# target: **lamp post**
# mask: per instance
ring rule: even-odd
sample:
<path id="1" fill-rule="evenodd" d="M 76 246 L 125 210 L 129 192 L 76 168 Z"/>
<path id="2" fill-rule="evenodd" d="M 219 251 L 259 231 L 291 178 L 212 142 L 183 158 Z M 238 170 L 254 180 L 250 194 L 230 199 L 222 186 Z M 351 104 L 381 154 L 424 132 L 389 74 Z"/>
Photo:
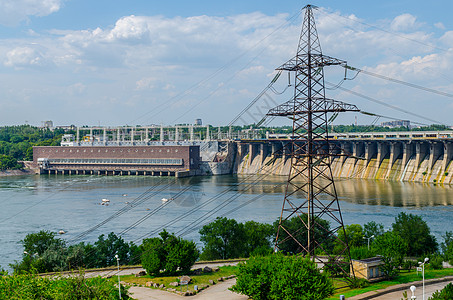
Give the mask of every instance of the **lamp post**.
<path id="1" fill-rule="evenodd" d="M 376 236 L 374 235 L 373 235 L 369 237 L 363 237 L 363 239 L 367 239 L 368 241 L 367 240 L 368 247 L 368 251 L 370 247 L 370 239 L 374 238 Z"/>
<path id="2" fill-rule="evenodd" d="M 422 282 L 423 286 L 423 300 L 425 300 L 425 290 L 424 275 L 424 268 L 425 264 L 429 261 L 429 258 L 425 258 L 423 262 L 419 262 L 419 265 L 422 266 L 422 274 L 423 278 Z"/>
<path id="3" fill-rule="evenodd" d="M 415 292 L 416 288 L 413 284 L 410 288 L 410 289 L 412 293 L 411 299 L 416 299 Z"/>
<path id="4" fill-rule="evenodd" d="M 118 271 L 117 276 L 118 274 L 118 281 L 119 295 L 119 299 L 123 299 L 121 297 L 121 291 L 120 280 L 120 276 L 119 271 L 120 273 L 119 264 L 119 257 L 117 253 L 115 256 L 115 257 L 117 260 Z"/>

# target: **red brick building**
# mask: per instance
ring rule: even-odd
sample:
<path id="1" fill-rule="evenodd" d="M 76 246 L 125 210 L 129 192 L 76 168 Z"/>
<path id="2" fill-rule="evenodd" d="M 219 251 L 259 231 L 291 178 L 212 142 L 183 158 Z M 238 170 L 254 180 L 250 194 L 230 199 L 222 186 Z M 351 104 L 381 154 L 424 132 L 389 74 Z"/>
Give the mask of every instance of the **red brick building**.
<path id="1" fill-rule="evenodd" d="M 144 175 L 187 176 L 196 175 L 200 167 L 200 153 L 199 146 L 76 146 L 72 147 L 68 146 L 40 146 L 33 148 L 33 162 L 40 173 L 59 174 L 88 174 L 111 175 Z"/>

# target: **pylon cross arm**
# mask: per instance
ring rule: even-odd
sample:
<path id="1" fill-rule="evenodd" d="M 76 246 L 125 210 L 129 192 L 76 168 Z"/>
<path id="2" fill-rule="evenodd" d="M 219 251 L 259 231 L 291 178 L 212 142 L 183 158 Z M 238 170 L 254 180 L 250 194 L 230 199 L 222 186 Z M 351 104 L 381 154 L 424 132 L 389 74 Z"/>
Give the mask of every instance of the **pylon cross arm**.
<path id="1" fill-rule="evenodd" d="M 311 98 L 312 103 L 321 102 L 320 105 L 312 105 L 317 108 L 314 110 L 308 111 L 306 103 L 308 99 L 299 99 L 292 99 L 270 110 L 267 114 L 269 116 L 291 116 L 297 114 L 317 113 L 340 112 L 353 111 L 357 112 L 360 111 L 355 105 L 346 103 L 340 101 L 324 98 Z"/>
<path id="2" fill-rule="evenodd" d="M 309 65 L 308 64 L 309 58 L 307 53 L 297 55 L 276 69 L 277 70 L 295 71 L 308 69 Z M 316 68 L 333 65 L 337 65 L 346 66 L 347 62 L 346 61 L 331 57 L 326 55 L 320 54 L 310 54 L 310 62 L 311 68 Z"/>

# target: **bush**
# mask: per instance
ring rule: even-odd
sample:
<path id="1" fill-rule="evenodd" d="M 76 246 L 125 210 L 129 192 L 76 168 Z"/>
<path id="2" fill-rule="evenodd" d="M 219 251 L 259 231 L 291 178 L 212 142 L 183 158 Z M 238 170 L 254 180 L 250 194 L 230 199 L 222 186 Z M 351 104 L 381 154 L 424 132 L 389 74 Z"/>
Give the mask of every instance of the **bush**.
<path id="1" fill-rule="evenodd" d="M 198 258 L 199 256 L 199 252 L 194 242 L 190 241 L 184 240 L 164 230 L 159 234 L 160 238 L 145 239 L 140 247 L 142 248 L 141 262 L 143 267 L 149 275 L 157 276 L 162 272 L 166 275 L 175 275 L 179 270 L 182 272 L 189 272 L 191 267 Z"/>
<path id="2" fill-rule="evenodd" d="M 441 291 L 437 291 L 431 295 L 433 296 L 428 299 L 429 300 L 448 300 L 453 299 L 453 284 L 451 283 L 448 284 L 448 285 L 444 287 Z"/>
<path id="3" fill-rule="evenodd" d="M 405 270 L 409 272 L 413 267 L 417 265 L 418 264 L 414 261 L 409 259 L 410 260 L 403 260 L 403 262 L 401 264 L 401 269 Z"/>
<path id="4" fill-rule="evenodd" d="M 300 256 L 285 256 L 281 254 L 275 254 L 270 256 L 250 258 L 246 263 L 240 264 L 236 283 L 232 288 L 232 290 L 248 296 L 255 300 L 276 299 L 274 300 L 320 299 L 324 299 L 333 293 L 334 289 L 333 283 L 327 272 L 321 273 L 314 262 L 307 258 Z"/>
<path id="5" fill-rule="evenodd" d="M 363 278 L 351 277 L 350 279 L 349 277 L 350 288 L 364 288 L 369 286 L 370 285 L 369 281 Z"/>
<path id="6" fill-rule="evenodd" d="M 53 299 L 57 300 L 62 299 L 107 299 L 118 299 L 118 288 L 114 281 L 99 277 L 93 278 L 86 278 L 82 275 L 73 277 L 63 278 L 59 278 L 41 277 L 33 275 L 15 275 L 13 276 L 6 276 L 0 277 L 0 299 L 14 299 L 18 300 L 39 299 Z M 127 287 L 121 286 L 121 293 L 122 299 L 130 299 L 127 292 Z"/>
<path id="7" fill-rule="evenodd" d="M 430 258 L 429 262 L 428 267 L 435 270 L 439 270 L 443 269 L 443 258 L 439 255 L 434 255 Z"/>
<path id="8" fill-rule="evenodd" d="M 376 254 L 372 247 L 369 250 L 367 246 L 361 246 L 359 247 L 351 247 L 350 249 L 350 253 L 351 259 L 359 260 L 376 256 Z"/>

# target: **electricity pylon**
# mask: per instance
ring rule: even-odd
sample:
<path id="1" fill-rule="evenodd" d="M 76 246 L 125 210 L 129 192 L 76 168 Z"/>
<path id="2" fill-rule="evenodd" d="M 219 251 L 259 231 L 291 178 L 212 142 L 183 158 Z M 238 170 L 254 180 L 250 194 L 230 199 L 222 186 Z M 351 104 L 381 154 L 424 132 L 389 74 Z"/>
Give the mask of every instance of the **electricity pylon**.
<path id="1" fill-rule="evenodd" d="M 339 112 L 354 111 L 359 111 L 356 106 L 331 99 L 325 98 L 324 73 L 323 67 L 335 65 L 346 66 L 346 61 L 323 55 L 321 49 L 313 14 L 313 6 L 307 5 L 305 9 L 305 14 L 297 52 L 295 57 L 276 69 L 295 72 L 295 91 L 292 99 L 270 110 L 267 115 L 272 116 L 282 116 L 290 118 L 293 123 L 291 145 L 291 168 L 287 183 L 275 246 L 276 251 L 284 247 L 285 243 L 291 243 L 296 246 L 298 253 L 309 256 L 323 268 L 338 272 L 338 265 L 344 273 L 348 273 L 349 265 L 344 258 L 349 258 L 349 250 L 347 241 L 340 241 L 335 234 L 342 230 L 345 236 L 343 221 L 331 169 L 331 159 L 334 154 L 328 136 L 328 117 Z M 326 245 L 332 245 L 333 240 L 338 240 L 341 250 L 337 248 L 335 254 Z M 288 220 L 295 216 L 300 224 L 297 229 L 290 225 Z M 330 227 L 326 225 L 326 221 L 330 222 Z"/>

